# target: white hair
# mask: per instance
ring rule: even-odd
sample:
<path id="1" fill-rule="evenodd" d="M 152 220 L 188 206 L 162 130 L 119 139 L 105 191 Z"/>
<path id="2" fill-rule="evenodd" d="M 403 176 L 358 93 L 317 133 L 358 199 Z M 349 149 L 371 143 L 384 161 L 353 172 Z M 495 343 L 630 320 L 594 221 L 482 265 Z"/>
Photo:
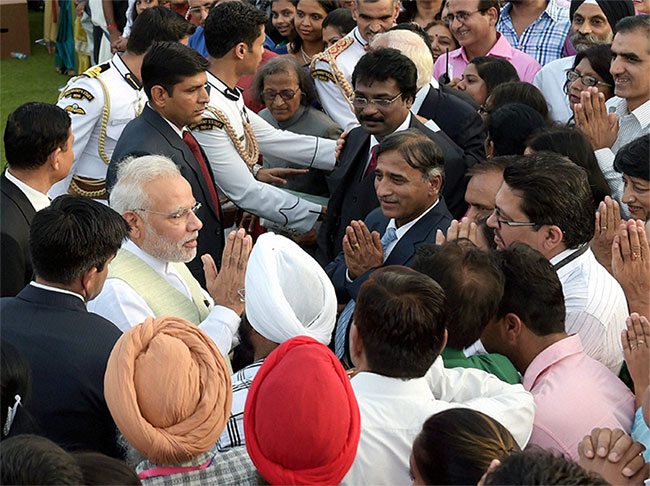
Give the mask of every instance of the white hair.
<path id="1" fill-rule="evenodd" d="M 128 158 L 119 164 L 117 171 L 117 181 L 110 192 L 109 203 L 110 207 L 121 214 L 130 210 L 146 208 L 150 201 L 144 189 L 145 184 L 161 177 L 180 176 L 180 171 L 176 165 L 170 158 L 160 155 L 149 155 L 145 156 Z"/>
<path id="2" fill-rule="evenodd" d="M 427 85 L 431 80 L 433 76 L 433 58 L 429 47 L 421 36 L 409 30 L 391 30 L 374 36 L 371 42 L 371 48 L 387 47 L 396 49 L 411 60 L 416 66 L 418 75 L 417 82 L 417 88 L 418 90 Z"/>

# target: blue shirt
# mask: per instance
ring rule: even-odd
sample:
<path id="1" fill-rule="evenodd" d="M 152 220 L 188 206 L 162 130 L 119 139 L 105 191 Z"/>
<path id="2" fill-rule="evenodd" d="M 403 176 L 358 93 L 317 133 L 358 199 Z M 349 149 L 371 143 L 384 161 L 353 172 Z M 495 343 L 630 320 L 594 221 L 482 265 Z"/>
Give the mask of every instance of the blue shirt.
<path id="1" fill-rule="evenodd" d="M 496 27 L 513 47 L 533 57 L 542 65 L 561 57 L 565 39 L 570 28 L 569 9 L 558 5 L 555 0 L 549 0 L 546 9 L 538 18 L 525 28 L 520 37 L 516 33 L 510 15 L 511 4 L 509 3 L 502 9 Z"/>
<path id="2" fill-rule="evenodd" d="M 202 26 L 199 26 L 194 33 L 190 37 L 188 42 L 188 46 L 193 48 L 198 51 L 202 55 L 207 58 L 208 56 L 208 52 L 206 47 L 204 30 Z M 267 34 L 264 45 L 264 48 L 271 50 L 275 47 L 275 44 Z"/>

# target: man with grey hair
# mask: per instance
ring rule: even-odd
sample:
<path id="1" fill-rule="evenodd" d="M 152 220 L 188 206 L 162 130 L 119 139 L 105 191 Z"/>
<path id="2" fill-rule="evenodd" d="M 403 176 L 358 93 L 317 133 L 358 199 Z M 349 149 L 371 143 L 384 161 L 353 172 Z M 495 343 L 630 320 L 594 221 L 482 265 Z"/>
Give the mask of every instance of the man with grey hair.
<path id="1" fill-rule="evenodd" d="M 348 325 L 360 287 L 375 269 L 389 265 L 401 265 L 410 266 L 414 261 L 416 249 L 424 243 L 434 243 L 438 228 L 445 233 L 451 221 L 451 215 L 441 195 L 444 175 L 444 160 L 441 150 L 435 142 L 414 127 L 388 135 L 380 144 L 377 151 L 377 166 L 375 171 L 374 186 L 380 207 L 370 212 L 364 221 L 353 220 L 346 228 L 342 243 L 342 252 L 325 269 L 332 280 L 340 303 L 348 302 L 339 319 L 335 333 L 335 352 L 340 359 L 349 364 Z"/>
<path id="2" fill-rule="evenodd" d="M 124 161 L 118 170 L 117 181 L 111 193 L 110 206 L 128 222 L 131 229 L 129 237 L 109 266 L 108 278 L 101 294 L 88 305 L 89 310 L 107 318 L 124 331 L 142 322 L 148 317 L 173 316 L 183 318 L 197 325 L 210 336 L 225 356 L 229 353 L 244 307 L 243 288 L 245 270 L 252 242 L 243 229 L 228 235 L 224 251 L 221 270 L 218 274 L 213 258 L 209 255 L 202 255 L 208 292 L 204 290 L 192 275 L 185 264 L 196 256 L 198 233 L 203 224 L 195 215 L 200 206 L 193 196 L 190 184 L 182 177 L 176 164 L 169 158 L 157 155 L 150 155 Z"/>
<path id="3" fill-rule="evenodd" d="M 465 161 L 468 168 L 485 160 L 485 153 L 484 144 L 485 136 L 484 125 L 481 118 L 473 107 L 458 97 L 442 90 L 438 82 L 433 76 L 433 58 L 430 50 L 422 37 L 415 32 L 396 28 L 383 33 L 377 34 L 371 42 L 371 48 L 389 47 L 396 49 L 413 61 L 418 71 L 417 86 L 418 90 L 410 110 L 428 128 L 435 132 L 442 130 L 457 145 L 462 149 L 465 155 Z"/>

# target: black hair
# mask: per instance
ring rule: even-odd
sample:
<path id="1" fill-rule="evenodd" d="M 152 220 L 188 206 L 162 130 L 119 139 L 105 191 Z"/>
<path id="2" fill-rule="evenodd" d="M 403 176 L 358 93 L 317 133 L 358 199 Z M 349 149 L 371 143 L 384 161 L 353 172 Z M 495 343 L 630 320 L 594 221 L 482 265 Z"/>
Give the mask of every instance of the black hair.
<path id="1" fill-rule="evenodd" d="M 632 16 L 623 17 L 616 23 L 615 30 L 616 33 L 622 33 L 631 32 L 637 30 L 643 31 L 646 36 L 650 36 L 650 18 L 646 15 L 630 15 Z"/>
<path id="2" fill-rule="evenodd" d="M 499 107 L 488 115 L 486 123 L 487 140 L 493 142 L 496 155 L 523 155 L 526 147 L 526 142 L 531 136 L 547 127 L 547 123 L 543 116 L 532 108 L 524 104 L 518 103 L 511 103 Z"/>
<path id="3" fill-rule="evenodd" d="M 599 165 L 591 145 L 583 133 L 577 129 L 569 127 L 555 127 L 549 130 L 536 134 L 527 142 L 527 146 L 536 152 L 553 152 L 567 157 L 573 162 L 587 171 L 590 186 L 594 202 L 594 212 L 598 205 L 607 195 L 611 195 L 611 191 Z"/>
<path id="4" fill-rule="evenodd" d="M 501 459 L 513 452 L 520 452 L 520 448 L 512 435 L 504 426 L 484 413 L 465 408 L 453 408 L 436 414 L 427 419 L 413 445 L 413 458 L 422 479 L 429 485 L 460 485 L 477 484 L 493 459 Z"/>
<path id="5" fill-rule="evenodd" d="M 547 102 L 540 90 L 530 83 L 519 81 L 520 82 L 513 81 L 501 84 L 494 88 L 486 101 L 488 111 L 491 112 L 504 105 L 510 103 L 521 103 L 529 106 L 539 112 L 547 122 L 550 122 Z"/>
<path id="6" fill-rule="evenodd" d="M 154 42 L 166 41 L 177 42 L 193 34 L 196 29 L 194 25 L 187 21 L 180 15 L 165 7 L 159 6 L 147 9 L 138 16 L 134 22 L 127 43 L 127 51 L 136 55 L 140 55 L 144 54 Z"/>
<path id="7" fill-rule="evenodd" d="M 34 435 L 22 434 L 8 439 L 0 443 L 0 483 L 8 485 L 34 484 L 45 485 L 74 485 L 83 484 L 83 477 L 81 471 L 74 458 L 62 448 L 47 438 Z"/>
<path id="8" fill-rule="evenodd" d="M 349 8 L 336 8 L 327 14 L 322 24 L 322 28 L 329 26 L 333 26 L 340 30 L 345 36 L 356 27 L 356 23 L 353 18 L 352 13 Z"/>
<path id="9" fill-rule="evenodd" d="M 423 245 L 417 249 L 413 269 L 433 278 L 444 290 L 450 308 L 448 338 L 448 347 L 459 350 L 469 346 L 479 339 L 486 325 L 496 316 L 504 290 L 504 277 L 492 254 L 484 252 L 465 238 L 448 242 L 440 246 L 431 244 Z"/>
<path id="10" fill-rule="evenodd" d="M 497 315 L 498 320 L 510 313 L 515 314 L 531 332 L 538 336 L 543 336 L 565 332 L 565 303 L 562 285 L 556 272 L 549 260 L 536 250 L 523 243 L 514 243 L 506 248 L 495 252 L 498 264 L 502 271 L 505 278 L 504 292 Z"/>
<path id="11" fill-rule="evenodd" d="M 176 42 L 158 42 L 153 45 L 144 57 L 141 69 L 142 84 L 147 97 L 151 100 L 151 89 L 156 85 L 161 85 L 171 97 L 175 85 L 181 82 L 186 78 L 206 71 L 209 65 L 208 61 L 195 49 Z"/>
<path id="12" fill-rule="evenodd" d="M 521 194 L 521 210 L 530 220 L 538 225 L 556 225 L 563 231 L 563 241 L 567 248 L 573 249 L 590 241 L 595 231 L 595 221 L 593 209 L 593 198 L 589 184 L 586 170 L 578 166 L 565 157 L 556 154 L 540 153 L 521 157 L 504 170 L 504 181 L 511 189 Z"/>
<path id="13" fill-rule="evenodd" d="M 444 292 L 433 279 L 409 268 L 397 266 L 387 266 L 374 271 L 360 289 L 356 302 L 353 319 L 362 341 L 366 360 L 371 371 L 389 377 L 407 379 L 423 377 L 443 348 L 445 331 L 448 318 L 448 308 Z"/>
<path id="14" fill-rule="evenodd" d="M 72 452 L 71 454 L 76 461 L 82 473 L 84 485 L 113 485 L 136 486 L 142 484 L 136 472 L 124 461 L 96 452 Z"/>
<path id="15" fill-rule="evenodd" d="M 262 34 L 262 28 L 268 21 L 267 14 L 246 2 L 235 1 L 222 3 L 213 7 L 205 21 L 204 31 L 207 51 L 212 58 L 220 59 L 240 43 L 245 43 L 250 50 L 254 43 Z"/>
<path id="16" fill-rule="evenodd" d="M 370 51 L 360 58 L 355 67 L 352 76 L 352 84 L 355 88 L 358 81 L 369 84 L 375 81 L 386 81 L 391 78 L 396 81 L 402 94 L 402 99 L 413 99 L 417 91 L 417 69 L 414 63 L 397 49 L 389 48 L 378 48 Z"/>
<path id="17" fill-rule="evenodd" d="M 30 253 L 35 275 L 49 282 L 70 285 L 84 272 L 94 267 L 101 271 L 108 260 L 115 254 L 129 234 L 130 228 L 121 215 L 101 203 L 85 197 L 69 195 L 63 195 L 56 198 L 49 207 L 37 212 L 30 227 L 29 243 Z"/>
<path id="18" fill-rule="evenodd" d="M 294 29 L 292 38 L 290 39 L 289 46 L 289 51 L 293 54 L 300 52 L 303 41 L 296 29 Z M 337 1 L 333 0 L 316 0 L 320 6 L 325 12 L 325 19 L 329 13 L 337 9 L 340 5 Z M 299 1 L 295 8 L 298 9 L 298 5 L 301 0 L 297 0 Z M 296 16 L 298 15 L 297 9 Z M 294 23 L 296 18 L 294 17 Z M 321 38 L 322 40 L 322 33 Z"/>
<path id="19" fill-rule="evenodd" d="M 402 2 L 403 11 L 401 11 L 396 20 L 396 24 L 405 23 L 409 23 L 414 22 L 414 19 L 417 14 L 417 2 L 414 0 L 406 0 Z M 444 2 L 442 2 L 439 10 L 434 16 L 434 20 L 440 20 L 441 18 L 442 11 L 444 7 Z"/>
<path id="20" fill-rule="evenodd" d="M 631 177 L 636 177 L 647 181 L 650 180 L 650 165 L 649 161 L 650 147 L 650 134 L 645 134 L 632 141 L 620 148 L 615 157 L 614 164 L 616 171 L 626 174 Z"/>
<path id="21" fill-rule="evenodd" d="M 594 71 L 613 89 L 614 85 L 614 78 L 610 72 L 610 68 L 612 56 L 611 47 L 609 44 L 597 44 L 584 50 L 577 52 L 572 68 L 575 69 L 580 62 L 586 58 Z M 567 93 L 571 83 L 568 79 L 565 83 L 563 88 L 565 93 Z"/>
<path id="22" fill-rule="evenodd" d="M 286 73 L 295 72 L 297 77 L 300 90 L 302 94 L 301 99 L 301 104 L 305 106 L 311 106 L 317 98 L 310 78 L 306 71 L 293 56 L 285 55 L 272 58 L 259 68 L 252 83 L 251 87 L 253 96 L 256 101 L 264 106 L 265 102 L 262 95 L 264 88 L 264 81 L 267 76 L 279 73 Z"/>
<path id="23" fill-rule="evenodd" d="M 9 342 L 3 339 L 0 343 L 0 385 L 1 389 L 0 402 L 0 440 L 21 434 L 38 432 L 38 426 L 26 407 L 29 406 L 32 386 L 32 372 L 28 361 L 18 349 Z M 7 426 L 8 410 L 14 407 L 17 395 L 20 396 L 20 403 L 17 408 L 12 423 Z M 9 430 L 6 434 L 4 429 L 8 426 Z"/>
<path id="24" fill-rule="evenodd" d="M 4 133 L 5 155 L 10 168 L 25 170 L 37 169 L 45 163 L 52 152 L 59 148 L 63 150 L 72 148 L 66 146 L 70 133 L 71 122 L 67 112 L 55 105 L 46 103 L 30 102 L 20 106 L 9 115 Z"/>
<path id="25" fill-rule="evenodd" d="M 610 484 L 596 473 L 586 471 L 577 463 L 556 452 L 545 450 L 538 447 L 531 447 L 524 451 L 511 454 L 501 459 L 501 464 L 493 471 L 486 475 L 485 485 L 499 485 L 506 486 L 525 485 L 572 486 L 604 486 Z"/>
<path id="26" fill-rule="evenodd" d="M 475 65 L 478 75 L 482 79 L 486 86 L 487 96 L 489 96 L 497 86 L 509 82 L 519 82 L 520 78 L 514 66 L 507 59 L 490 56 L 479 56 L 472 59 L 470 63 Z"/>
<path id="27" fill-rule="evenodd" d="M 377 151 L 377 158 L 386 152 L 395 151 L 399 152 L 409 166 L 421 171 L 425 180 L 429 180 L 435 175 L 440 174 L 444 180 L 444 157 L 442 152 L 436 143 L 416 128 L 408 128 L 410 129 L 395 132 L 387 136 L 379 145 Z"/>

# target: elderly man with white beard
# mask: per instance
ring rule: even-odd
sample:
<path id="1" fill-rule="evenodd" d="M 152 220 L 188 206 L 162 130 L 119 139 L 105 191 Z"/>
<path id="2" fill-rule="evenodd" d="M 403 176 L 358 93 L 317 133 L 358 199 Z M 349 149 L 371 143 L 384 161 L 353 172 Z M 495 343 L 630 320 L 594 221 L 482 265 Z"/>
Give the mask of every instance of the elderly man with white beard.
<path id="1" fill-rule="evenodd" d="M 88 304 L 88 310 L 106 318 L 124 331 L 142 322 L 148 317 L 174 316 L 185 319 L 199 326 L 216 344 L 225 357 L 230 350 L 244 309 L 243 289 L 246 266 L 252 245 L 251 239 L 243 229 L 228 235 L 224 251 L 221 270 L 218 274 L 214 261 L 210 255 L 202 255 L 207 291 L 202 288 L 184 264 L 196 257 L 198 232 L 203 225 L 194 212 L 201 206 L 195 200 L 189 183 L 183 178 L 174 162 L 165 156 L 149 155 L 124 161 L 118 170 L 117 181 L 110 195 L 110 207 L 119 212 L 131 227 L 130 235 L 108 268 L 108 278 L 100 295 Z"/>

